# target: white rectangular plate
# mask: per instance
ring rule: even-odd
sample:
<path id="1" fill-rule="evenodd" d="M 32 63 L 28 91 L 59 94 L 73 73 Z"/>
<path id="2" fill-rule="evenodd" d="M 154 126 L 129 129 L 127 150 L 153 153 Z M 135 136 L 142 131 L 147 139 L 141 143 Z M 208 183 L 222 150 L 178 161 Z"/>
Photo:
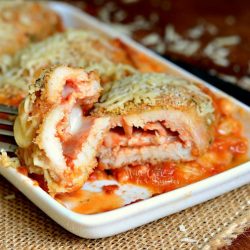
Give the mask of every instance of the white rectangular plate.
<path id="1" fill-rule="evenodd" d="M 38 186 L 34 185 L 32 180 L 11 168 L 0 168 L 0 173 L 14 185 L 35 204 L 56 222 L 69 231 L 81 237 L 90 238 L 99 238 L 114 235 L 180 211 L 213 198 L 250 182 L 250 162 L 248 162 L 214 176 L 198 182 L 155 197 L 150 198 L 121 208 L 106 212 L 92 215 L 84 215 L 73 212 L 62 205 L 55 200 Z M 250 108 L 236 100 L 168 61 L 163 59 L 130 39 L 119 33 L 79 10 L 69 5 L 52 1 L 48 6 L 60 14 L 66 27 L 75 27 L 79 28 L 88 27 L 92 29 L 100 31 L 111 37 L 117 37 L 127 44 L 131 47 L 166 65 L 169 69 L 179 73 L 184 77 L 197 81 L 205 85 L 218 95 L 228 98 L 234 103 L 242 108 L 246 113 L 239 118 L 245 124 L 249 123 L 250 117 Z M 250 141 L 250 128 L 246 126 L 246 134 Z"/>

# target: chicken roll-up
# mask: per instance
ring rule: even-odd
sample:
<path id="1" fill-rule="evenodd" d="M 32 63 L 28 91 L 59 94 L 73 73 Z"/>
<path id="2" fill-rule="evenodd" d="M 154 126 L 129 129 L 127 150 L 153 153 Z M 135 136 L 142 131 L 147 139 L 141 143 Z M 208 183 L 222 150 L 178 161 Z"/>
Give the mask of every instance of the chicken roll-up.
<path id="1" fill-rule="evenodd" d="M 111 128 L 105 137 L 98 154 L 99 162 L 100 167 L 106 169 L 118 168 L 127 165 L 143 164 L 148 163 L 153 164 L 165 161 L 191 161 L 206 151 L 213 138 L 214 109 L 212 100 L 210 96 L 203 92 L 199 86 L 186 80 L 165 74 L 153 73 L 139 73 L 132 76 L 124 78 L 105 86 L 104 94 L 92 113 L 95 117 L 110 117 L 111 121 Z"/>
<path id="2" fill-rule="evenodd" d="M 96 153 L 104 135 L 109 128 L 109 117 L 103 117 L 98 118 L 88 116 L 88 111 L 99 98 L 101 90 L 99 79 L 95 72 L 86 72 L 80 68 L 71 68 L 64 66 L 59 66 L 45 71 L 32 87 L 29 94 L 19 107 L 19 114 L 15 122 L 14 130 L 15 138 L 19 147 L 19 158 L 23 164 L 27 167 L 30 173 L 43 174 L 47 183 L 49 191 L 52 195 L 61 192 L 70 192 L 80 188 L 87 179 L 97 164 L 96 157 Z"/>

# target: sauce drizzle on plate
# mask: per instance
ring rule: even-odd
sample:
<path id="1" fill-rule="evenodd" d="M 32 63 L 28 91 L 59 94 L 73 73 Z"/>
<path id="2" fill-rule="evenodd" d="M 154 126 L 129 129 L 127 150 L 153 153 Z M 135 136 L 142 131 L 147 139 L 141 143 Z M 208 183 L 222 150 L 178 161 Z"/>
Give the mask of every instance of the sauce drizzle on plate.
<path id="1" fill-rule="evenodd" d="M 72 211 L 83 214 L 92 214 L 99 213 L 112 210 L 123 206 L 125 204 L 124 203 L 123 199 L 114 193 L 100 192 L 94 192 L 83 190 L 78 190 L 78 191 L 68 194 L 60 194 L 56 196 L 56 199 L 61 203 L 70 208 Z"/>

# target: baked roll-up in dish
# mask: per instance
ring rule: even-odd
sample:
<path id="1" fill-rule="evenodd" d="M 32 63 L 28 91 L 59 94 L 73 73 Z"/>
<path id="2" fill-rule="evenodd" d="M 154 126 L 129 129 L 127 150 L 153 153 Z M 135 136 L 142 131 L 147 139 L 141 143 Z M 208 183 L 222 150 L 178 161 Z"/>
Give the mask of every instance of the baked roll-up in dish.
<path id="1" fill-rule="evenodd" d="M 97 165 L 96 156 L 96 152 L 103 137 L 109 127 L 109 118 L 105 117 L 97 118 L 88 116 L 88 111 L 98 99 L 101 91 L 100 80 L 98 76 L 95 72 L 86 72 L 80 68 L 71 68 L 64 66 L 59 66 L 45 71 L 31 88 L 29 94 L 19 107 L 19 114 L 15 122 L 14 129 L 15 138 L 19 147 L 18 154 L 22 164 L 27 166 L 29 173 L 35 173 L 44 175 L 50 193 L 70 192 L 80 188 L 87 179 L 89 175 Z"/>
<path id="2" fill-rule="evenodd" d="M 14 86 L 20 89 L 26 94 L 28 91 L 28 84 L 33 84 L 44 68 L 53 66 L 54 65 L 66 65 L 72 67 L 82 67 L 86 70 L 91 71 L 95 70 L 100 75 L 101 84 L 111 81 L 116 80 L 131 74 L 137 70 L 129 64 L 131 63 L 126 52 L 121 46 L 119 40 L 107 38 L 107 37 L 96 32 L 92 32 L 87 30 L 69 30 L 66 32 L 57 34 L 41 42 L 34 44 L 32 44 L 16 53 L 13 57 L 6 61 L 0 61 L 0 87 L 6 85 Z"/>
<path id="3" fill-rule="evenodd" d="M 185 80 L 164 74 L 154 73 L 139 73 L 105 85 L 105 89 L 99 103 L 98 100 L 101 90 L 97 73 L 61 66 L 46 71 L 36 82 L 25 101 L 19 106 L 19 114 L 16 120 L 14 128 L 15 137 L 19 148 L 19 159 L 28 169 L 30 173 L 36 173 L 44 175 L 49 191 L 52 195 L 57 193 L 73 191 L 81 187 L 95 168 L 110 169 L 139 164 L 153 164 L 168 161 L 176 162 L 193 160 L 206 151 L 213 138 L 214 109 L 211 98 L 196 85 Z"/>
<path id="4" fill-rule="evenodd" d="M 63 30 L 61 19 L 57 13 L 50 9 L 40 1 L 36 1 L 4 0 L 0 2 L 0 56 L 13 55 L 17 51 L 25 47 L 30 43 L 40 41 L 54 34 Z M 8 61 L 8 57 L 4 59 Z"/>
<path id="5" fill-rule="evenodd" d="M 153 164 L 165 161 L 189 161 L 194 159 L 206 151 L 209 145 L 213 140 L 214 111 L 212 99 L 206 94 L 196 85 L 186 80 L 164 74 L 154 73 L 139 73 L 107 85 L 107 87 L 99 103 L 91 114 L 98 117 L 107 116 L 111 119 L 111 128 L 105 137 L 98 154 L 99 162 L 99 166 L 106 169 L 118 168 L 126 165 L 130 165 L 150 163 Z"/>

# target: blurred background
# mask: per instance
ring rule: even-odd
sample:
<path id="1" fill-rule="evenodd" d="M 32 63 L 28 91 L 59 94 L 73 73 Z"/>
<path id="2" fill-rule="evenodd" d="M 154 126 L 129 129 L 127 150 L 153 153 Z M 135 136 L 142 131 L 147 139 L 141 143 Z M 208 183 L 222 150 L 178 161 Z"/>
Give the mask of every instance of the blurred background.
<path id="1" fill-rule="evenodd" d="M 191 72 L 233 96 L 250 105 L 250 34 L 249 30 L 250 20 L 250 0 L 244 0 L 239 1 L 233 0 L 212 0 L 208 1 L 192 0 L 96 0 L 75 1 L 71 0 L 66 0 L 66 2 L 78 7 L 118 30 L 130 36 L 145 46 Z"/>

